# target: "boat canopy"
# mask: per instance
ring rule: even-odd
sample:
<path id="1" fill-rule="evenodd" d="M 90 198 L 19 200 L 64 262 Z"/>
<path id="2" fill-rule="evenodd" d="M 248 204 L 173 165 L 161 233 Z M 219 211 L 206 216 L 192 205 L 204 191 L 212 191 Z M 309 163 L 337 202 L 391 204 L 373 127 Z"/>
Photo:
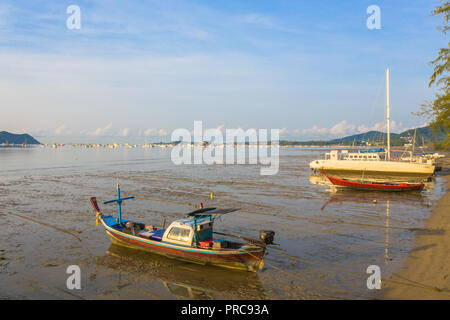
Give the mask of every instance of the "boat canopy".
<path id="1" fill-rule="evenodd" d="M 199 217 L 213 215 L 226 214 L 232 212 L 234 212 L 240 210 L 240 208 L 227 208 L 223 209 L 209 208 L 202 208 L 189 213 L 185 216 L 190 217 Z"/>
<path id="2" fill-rule="evenodd" d="M 360 150 L 360 153 L 375 153 L 386 152 L 384 148 L 380 148 L 376 149 L 372 149 L 364 150 Z"/>

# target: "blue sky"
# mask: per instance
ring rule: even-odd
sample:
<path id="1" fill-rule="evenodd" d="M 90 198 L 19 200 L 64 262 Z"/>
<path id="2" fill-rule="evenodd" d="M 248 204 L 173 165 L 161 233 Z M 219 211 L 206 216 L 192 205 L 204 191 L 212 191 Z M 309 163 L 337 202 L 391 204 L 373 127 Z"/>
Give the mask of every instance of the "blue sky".
<path id="1" fill-rule="evenodd" d="M 442 23 L 441 18 L 431 16 L 430 12 L 441 1 L 421 0 L 272 1 L 259 0 L 251 1 L 214 0 L 204 1 L 4 1 L 0 6 L 0 130 L 29 133 L 54 139 L 71 139 L 75 137 L 97 139 L 108 137 L 159 139 L 168 135 L 176 128 L 192 129 L 194 120 L 202 120 L 205 128 L 280 128 L 283 138 L 303 139 L 328 138 L 374 129 L 382 130 L 385 113 L 384 73 L 387 66 L 391 71 L 391 117 L 394 131 L 425 124 L 425 120 L 410 114 L 424 102 L 432 98 L 435 89 L 426 87 L 433 67 L 428 62 L 436 57 L 438 49 L 447 45 L 448 39 L 435 29 Z M 366 27 L 367 7 L 374 4 L 381 8 L 381 30 L 370 30 Z M 81 30 L 68 30 L 66 7 L 74 4 L 81 8 Z"/>

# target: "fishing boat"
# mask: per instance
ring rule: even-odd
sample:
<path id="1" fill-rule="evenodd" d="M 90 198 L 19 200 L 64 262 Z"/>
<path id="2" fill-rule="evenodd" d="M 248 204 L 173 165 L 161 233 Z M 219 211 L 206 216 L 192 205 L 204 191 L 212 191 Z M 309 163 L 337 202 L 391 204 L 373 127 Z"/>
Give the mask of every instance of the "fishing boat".
<path id="1" fill-rule="evenodd" d="M 423 190 L 425 184 L 421 183 L 417 184 L 405 183 L 376 182 L 375 181 L 359 180 L 342 179 L 330 176 L 322 169 L 321 172 L 329 179 L 332 184 L 336 186 L 349 188 L 354 189 L 362 190 L 379 191 L 390 191 L 395 192 L 402 191 L 406 191 Z"/>
<path id="2" fill-rule="evenodd" d="M 104 215 L 99 208 L 95 197 L 91 197 L 91 203 L 96 213 L 96 223 L 101 222 L 111 240 L 115 244 L 151 252 L 180 260 L 194 263 L 255 272 L 264 266 L 263 258 L 268 244 L 273 244 L 274 231 L 260 231 L 260 239 L 237 236 L 212 231 L 215 220 L 218 216 L 240 210 L 235 208 L 226 209 L 208 208 L 201 208 L 186 214 L 185 218 L 177 220 L 171 223 L 168 228 L 160 228 L 129 220 L 122 219 L 122 202 L 135 197 L 129 197 L 121 198 L 119 185 L 117 185 L 117 199 L 104 202 L 104 204 L 118 203 L 118 217 Z M 213 238 L 214 233 L 243 239 L 248 242 L 238 242 Z"/>
<path id="3" fill-rule="evenodd" d="M 312 170 L 318 171 L 323 168 L 329 172 L 352 173 L 364 173 L 372 175 L 407 176 L 411 176 L 425 178 L 431 177 L 435 171 L 435 166 L 433 160 L 425 160 L 418 162 L 410 162 L 394 161 L 391 157 L 390 132 L 390 113 L 389 90 L 389 69 L 386 69 L 386 111 L 387 133 L 387 146 L 386 151 L 380 150 L 368 153 L 349 153 L 348 150 L 344 150 L 339 153 L 337 149 L 325 154 L 325 159 L 312 160 L 309 165 Z"/>

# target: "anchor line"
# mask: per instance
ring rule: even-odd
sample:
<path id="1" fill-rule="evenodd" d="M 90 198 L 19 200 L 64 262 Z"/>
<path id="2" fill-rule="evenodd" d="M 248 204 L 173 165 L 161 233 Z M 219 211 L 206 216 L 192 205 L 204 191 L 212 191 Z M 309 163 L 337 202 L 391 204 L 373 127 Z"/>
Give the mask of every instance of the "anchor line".
<path id="1" fill-rule="evenodd" d="M 28 217 L 15 213 L 7 211 L 1 210 L 0 212 L 3 213 L 18 217 L 25 220 L 31 221 L 36 223 L 56 230 L 70 235 L 77 239 L 85 250 L 88 252 L 91 257 L 95 256 L 90 252 L 90 251 L 88 247 L 87 248 L 80 237 L 79 237 L 75 234 L 65 229 L 51 225 L 47 223 Z"/>

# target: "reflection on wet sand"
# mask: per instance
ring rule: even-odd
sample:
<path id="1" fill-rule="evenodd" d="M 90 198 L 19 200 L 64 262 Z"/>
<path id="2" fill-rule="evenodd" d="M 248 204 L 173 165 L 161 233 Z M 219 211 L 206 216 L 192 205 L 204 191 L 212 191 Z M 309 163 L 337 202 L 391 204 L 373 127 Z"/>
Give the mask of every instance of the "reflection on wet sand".
<path id="1" fill-rule="evenodd" d="M 321 211 L 331 204 L 342 204 L 347 202 L 354 203 L 375 203 L 373 204 L 380 203 L 391 201 L 399 205 L 425 205 L 427 201 L 421 193 L 415 192 L 402 193 L 401 195 L 398 193 L 389 193 L 381 191 L 366 191 L 344 190 L 339 190 L 339 192 L 331 194 L 329 198 L 322 204 Z"/>
<path id="2" fill-rule="evenodd" d="M 103 256 L 97 259 L 96 263 L 98 267 L 104 267 L 116 270 L 120 269 L 120 273 L 126 273 L 131 274 L 139 272 L 139 275 L 145 279 L 156 279 L 161 282 L 168 292 L 173 298 L 185 299 L 215 299 L 219 298 L 236 299 L 267 299 L 263 286 L 259 279 L 257 274 L 248 272 L 225 270 L 218 268 L 187 263 L 170 259 L 149 253 L 126 248 L 112 244 Z"/>
<path id="3" fill-rule="evenodd" d="M 386 219 L 385 238 L 385 263 L 387 264 L 389 260 L 389 252 L 388 254 L 389 248 L 389 210 L 390 204 L 389 199 L 386 204 Z"/>

